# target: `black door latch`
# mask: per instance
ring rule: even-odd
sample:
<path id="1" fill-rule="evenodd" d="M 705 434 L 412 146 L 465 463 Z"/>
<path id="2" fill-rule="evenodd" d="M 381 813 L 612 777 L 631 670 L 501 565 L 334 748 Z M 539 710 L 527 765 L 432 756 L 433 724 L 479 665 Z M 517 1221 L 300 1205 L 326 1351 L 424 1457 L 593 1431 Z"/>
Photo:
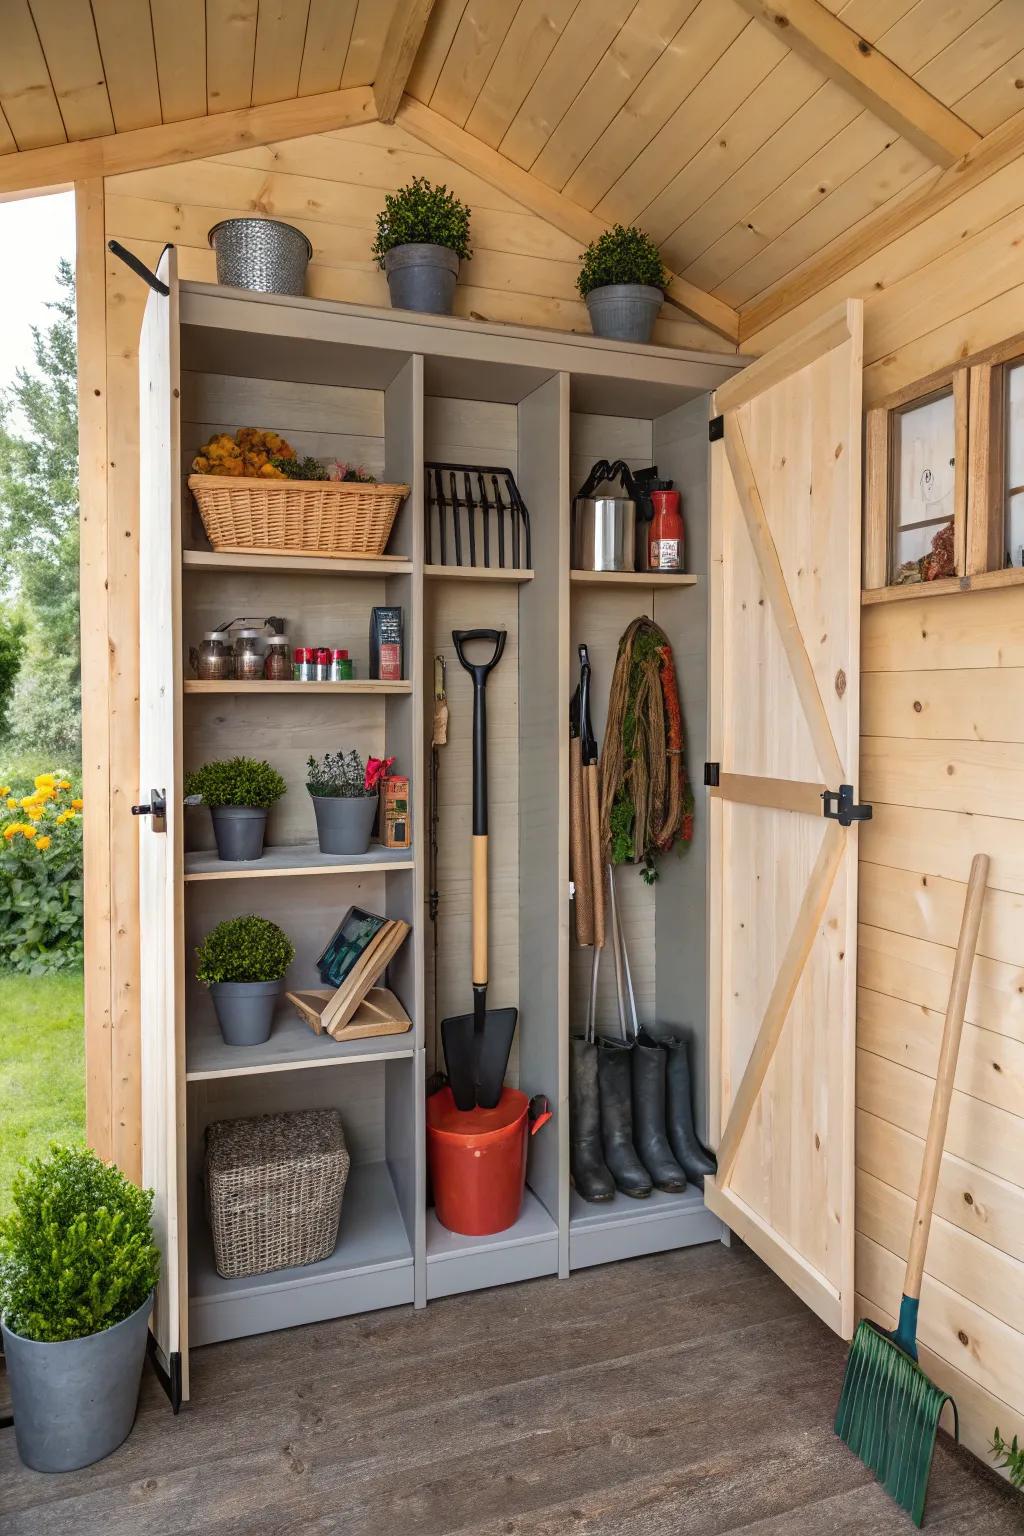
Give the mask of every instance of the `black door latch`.
<path id="1" fill-rule="evenodd" d="M 866 821 L 872 819 L 873 807 L 868 803 L 858 804 L 854 802 L 853 785 L 842 784 L 837 791 L 825 790 L 822 795 L 824 818 L 837 820 L 841 826 L 848 827 L 854 822 Z"/>
<path id="2" fill-rule="evenodd" d="M 132 805 L 131 814 L 136 817 L 147 816 L 152 816 L 152 830 L 156 832 L 166 832 L 166 791 L 153 789 L 149 803 Z"/>

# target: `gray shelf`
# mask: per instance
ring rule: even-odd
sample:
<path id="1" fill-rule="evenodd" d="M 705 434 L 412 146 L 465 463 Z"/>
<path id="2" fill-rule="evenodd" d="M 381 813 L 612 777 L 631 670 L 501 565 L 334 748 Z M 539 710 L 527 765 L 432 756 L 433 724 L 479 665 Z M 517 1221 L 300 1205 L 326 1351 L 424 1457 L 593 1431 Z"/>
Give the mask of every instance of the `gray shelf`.
<path id="1" fill-rule="evenodd" d="M 571 1191 L 569 1248 L 571 1269 L 579 1268 L 701 1243 L 719 1241 L 723 1232 L 722 1224 L 705 1206 L 700 1188 L 691 1187 L 681 1196 L 656 1191 L 646 1200 L 636 1200 L 618 1193 L 611 1202 L 592 1203 L 584 1201 L 575 1190 Z"/>
<path id="2" fill-rule="evenodd" d="M 270 1040 L 262 1045 L 238 1047 L 225 1044 L 209 996 L 205 992 L 189 1003 L 186 1032 L 186 1081 L 195 1081 L 390 1059 L 411 1058 L 414 1053 L 414 1030 L 410 1028 L 404 1033 L 339 1042 L 326 1035 L 316 1035 L 282 996 L 276 1012 Z"/>
<path id="3" fill-rule="evenodd" d="M 355 874 L 412 869 L 414 865 L 410 849 L 388 849 L 376 843 L 363 855 L 332 855 L 322 853 L 316 842 L 266 847 L 262 859 L 249 861 L 224 861 L 219 858 L 215 849 L 186 852 L 184 858 L 185 882 L 246 878 L 301 876 L 316 874 Z"/>
<path id="4" fill-rule="evenodd" d="M 351 1167 L 343 1203 L 338 1243 L 331 1257 L 319 1264 L 286 1269 L 251 1277 L 224 1280 L 215 1270 L 208 1226 L 200 1213 L 196 1216 L 191 1237 L 189 1331 L 191 1345 L 196 1346 L 389 1306 L 413 1303 L 413 1254 L 386 1162 L 375 1162 Z M 203 1211 L 199 1192 L 191 1203 L 197 1214 Z"/>
<path id="5" fill-rule="evenodd" d="M 520 1217 L 514 1225 L 502 1232 L 486 1236 L 469 1236 L 453 1233 L 441 1225 L 433 1208 L 428 1211 L 426 1227 L 427 1295 L 428 1299 L 558 1273 L 558 1235 L 556 1223 L 533 1193 L 527 1188 Z"/>

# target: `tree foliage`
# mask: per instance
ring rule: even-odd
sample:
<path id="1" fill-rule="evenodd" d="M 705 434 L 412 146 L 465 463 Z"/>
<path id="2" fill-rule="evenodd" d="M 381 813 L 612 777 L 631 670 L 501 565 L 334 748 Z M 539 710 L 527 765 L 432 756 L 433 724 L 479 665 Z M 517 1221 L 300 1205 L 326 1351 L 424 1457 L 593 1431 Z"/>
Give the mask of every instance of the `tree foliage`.
<path id="1" fill-rule="evenodd" d="M 57 270 L 59 297 L 48 306 L 55 316 L 49 325 L 32 328 L 34 363 L 16 370 L 14 382 L 0 392 L 0 592 L 9 616 L 17 612 L 24 617 L 23 655 L 10 712 L 13 739 L 21 749 L 77 757 L 80 751 L 79 550 L 77 375 L 74 272 L 64 259 Z"/>

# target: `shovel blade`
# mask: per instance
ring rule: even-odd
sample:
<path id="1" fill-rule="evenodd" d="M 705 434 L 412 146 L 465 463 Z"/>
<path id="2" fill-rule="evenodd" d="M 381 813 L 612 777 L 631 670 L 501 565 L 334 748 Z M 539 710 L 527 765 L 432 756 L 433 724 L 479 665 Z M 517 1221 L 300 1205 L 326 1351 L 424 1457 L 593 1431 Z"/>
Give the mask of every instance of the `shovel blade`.
<path id="1" fill-rule="evenodd" d="M 494 1108 L 499 1101 L 518 1018 L 518 1009 L 509 1007 L 486 1010 L 477 1073 L 474 1013 L 469 1013 L 444 1019 L 441 1026 L 442 1040 L 448 1077 L 457 1109 L 464 1111 L 475 1107 Z"/>

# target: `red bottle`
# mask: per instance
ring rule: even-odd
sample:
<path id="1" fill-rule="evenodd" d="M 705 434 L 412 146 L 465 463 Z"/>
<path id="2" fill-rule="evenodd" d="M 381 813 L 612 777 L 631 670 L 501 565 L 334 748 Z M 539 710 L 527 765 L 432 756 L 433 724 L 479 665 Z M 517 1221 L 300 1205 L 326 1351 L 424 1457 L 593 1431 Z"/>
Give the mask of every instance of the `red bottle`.
<path id="1" fill-rule="evenodd" d="M 682 572 L 684 553 L 684 531 L 681 510 L 681 498 L 678 490 L 654 490 L 649 493 L 654 510 L 649 531 L 649 570 Z"/>

